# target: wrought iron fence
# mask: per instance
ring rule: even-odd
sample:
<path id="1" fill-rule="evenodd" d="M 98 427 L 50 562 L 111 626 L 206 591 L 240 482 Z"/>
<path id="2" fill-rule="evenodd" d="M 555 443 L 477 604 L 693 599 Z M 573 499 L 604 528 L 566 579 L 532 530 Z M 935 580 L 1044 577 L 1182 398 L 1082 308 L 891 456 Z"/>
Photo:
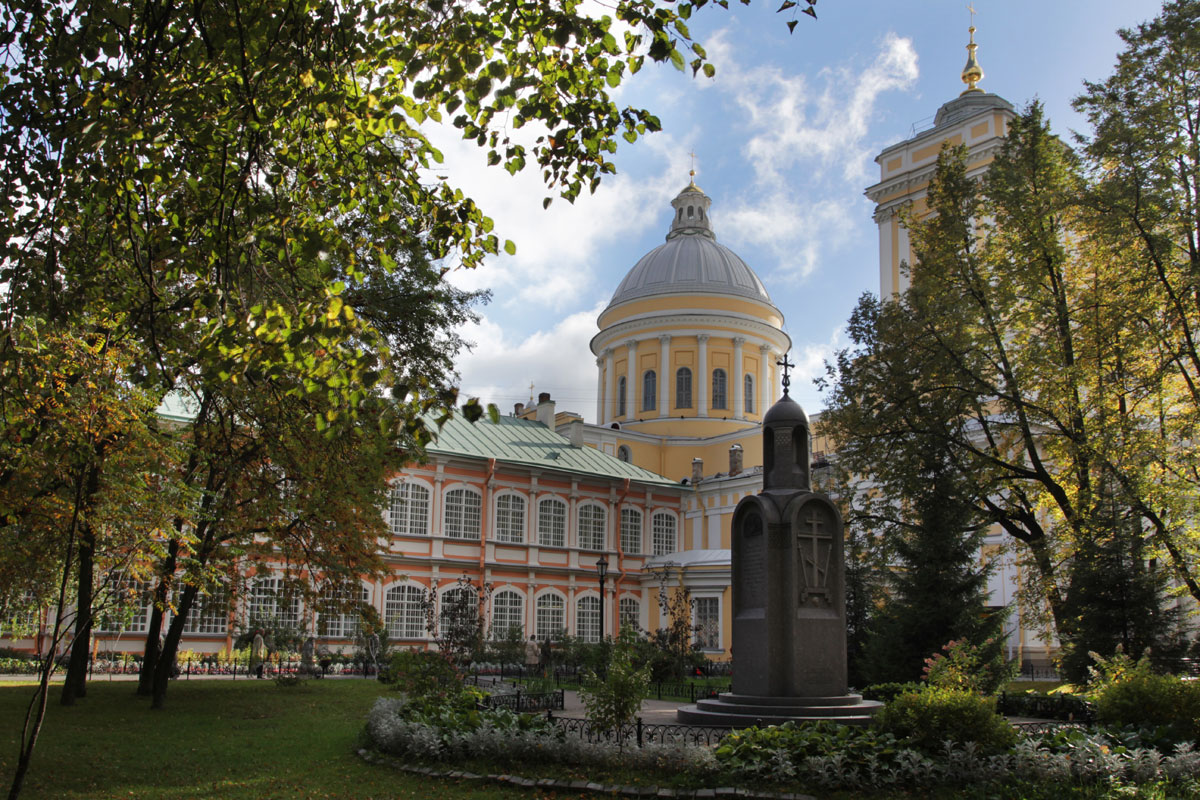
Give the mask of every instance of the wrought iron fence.
<path id="1" fill-rule="evenodd" d="M 1086 723 L 1094 721 L 1094 711 L 1091 703 L 1079 697 L 1067 695 L 1017 694 L 1002 692 L 997 699 L 997 711 L 1007 716 L 1018 716 Z"/>
<path id="2" fill-rule="evenodd" d="M 564 691 L 561 689 L 549 692 L 524 692 L 518 689 L 515 693 L 490 694 L 481 701 L 481 705 L 487 708 L 503 708 L 517 712 L 560 711 L 564 709 Z"/>
<path id="3" fill-rule="evenodd" d="M 604 742 L 630 744 L 640 747 L 650 744 L 686 744 L 708 746 L 715 746 L 731 731 L 729 727 L 667 724 L 647 724 L 639 717 L 634 722 L 621 726 L 619 730 L 601 727 L 586 719 L 555 717 L 547 715 L 567 736 L 576 736 L 589 742 Z"/>

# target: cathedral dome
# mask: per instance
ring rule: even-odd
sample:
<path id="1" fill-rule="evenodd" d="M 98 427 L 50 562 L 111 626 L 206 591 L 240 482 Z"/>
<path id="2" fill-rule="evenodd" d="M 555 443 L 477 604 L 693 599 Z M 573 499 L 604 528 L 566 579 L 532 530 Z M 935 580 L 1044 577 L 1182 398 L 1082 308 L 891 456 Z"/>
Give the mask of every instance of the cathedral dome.
<path id="1" fill-rule="evenodd" d="M 641 258 L 616 289 L 608 308 L 630 301 L 665 294 L 713 294 L 744 297 L 774 306 L 762 282 L 750 267 L 734 252 L 716 241 L 708 213 L 711 200 L 692 182 L 671 202 L 676 211 L 665 242 Z"/>

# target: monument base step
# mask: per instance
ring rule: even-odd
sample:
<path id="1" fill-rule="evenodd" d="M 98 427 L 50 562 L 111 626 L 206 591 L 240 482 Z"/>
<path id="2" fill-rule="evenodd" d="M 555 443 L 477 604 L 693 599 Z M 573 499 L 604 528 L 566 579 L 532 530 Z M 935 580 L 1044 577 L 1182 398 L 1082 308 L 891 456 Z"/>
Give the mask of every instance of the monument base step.
<path id="1" fill-rule="evenodd" d="M 883 704 L 876 701 L 864 701 L 858 694 L 835 697 L 769 697 L 723 694 L 718 698 L 698 701 L 695 705 L 684 706 L 677 709 L 677 719 L 680 723 L 696 725 L 725 726 L 740 728 L 762 725 L 775 725 L 787 722 L 808 722 L 829 721 L 850 725 L 867 725 Z"/>

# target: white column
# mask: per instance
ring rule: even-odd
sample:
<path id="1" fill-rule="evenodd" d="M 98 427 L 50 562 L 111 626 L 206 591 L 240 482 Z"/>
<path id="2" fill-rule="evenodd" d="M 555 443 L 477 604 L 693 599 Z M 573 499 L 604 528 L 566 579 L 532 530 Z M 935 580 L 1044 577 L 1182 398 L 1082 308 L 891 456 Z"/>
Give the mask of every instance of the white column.
<path id="1" fill-rule="evenodd" d="M 707 391 L 711 379 L 708 374 L 707 363 L 707 343 L 709 336 L 701 333 L 697 336 L 698 344 L 698 373 L 696 377 L 694 388 L 697 406 L 697 417 L 707 417 Z"/>
<path id="2" fill-rule="evenodd" d="M 658 401 L 659 417 L 665 417 L 669 414 L 670 404 L 668 374 L 669 376 L 669 346 L 671 339 L 671 335 L 666 334 L 658 336 L 661 346 L 659 383 L 660 387 Z"/>
<path id="3" fill-rule="evenodd" d="M 607 347 L 603 353 L 605 364 L 605 411 L 598 424 L 606 424 L 616 416 L 616 400 L 614 392 L 614 384 L 615 380 L 613 350 Z"/>
<path id="4" fill-rule="evenodd" d="M 761 362 L 760 393 L 761 398 L 759 415 L 765 415 L 771 404 L 771 393 L 770 368 L 775 359 L 768 344 L 760 346 Z"/>
<path id="5" fill-rule="evenodd" d="M 605 391 L 605 383 L 604 358 L 596 358 L 597 374 L 597 402 L 596 425 L 604 425 Z"/>
<path id="6" fill-rule="evenodd" d="M 730 376 L 733 383 L 734 415 L 736 419 L 745 419 L 744 406 L 743 345 L 746 339 L 736 336 L 733 340 L 734 352 L 734 375 Z"/>
<path id="7" fill-rule="evenodd" d="M 627 348 L 626 420 L 631 421 L 636 419 L 637 398 L 635 365 L 637 340 L 628 340 L 625 344 Z"/>

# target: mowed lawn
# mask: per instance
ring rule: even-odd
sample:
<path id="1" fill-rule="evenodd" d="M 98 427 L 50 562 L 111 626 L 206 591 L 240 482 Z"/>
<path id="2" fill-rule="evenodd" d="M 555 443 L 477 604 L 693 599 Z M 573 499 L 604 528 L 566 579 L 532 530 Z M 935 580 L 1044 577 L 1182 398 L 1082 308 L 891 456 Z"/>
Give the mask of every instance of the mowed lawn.
<path id="1" fill-rule="evenodd" d="M 53 692 L 45 725 L 21 796 L 30 800 L 53 798 L 519 798 L 535 798 L 534 792 L 419 777 L 364 763 L 356 755 L 358 740 L 368 709 L 385 688 L 372 680 L 334 679 L 308 681 L 298 687 L 279 687 L 269 680 L 197 680 L 172 682 L 165 711 L 151 711 L 148 699 L 135 696 L 133 682 L 98 680 L 89 685 L 88 696 L 72 708 L 59 707 L 57 686 Z M 0 684 L 0 795 L 7 795 L 17 760 L 19 729 L 33 686 L 9 682 Z"/>

